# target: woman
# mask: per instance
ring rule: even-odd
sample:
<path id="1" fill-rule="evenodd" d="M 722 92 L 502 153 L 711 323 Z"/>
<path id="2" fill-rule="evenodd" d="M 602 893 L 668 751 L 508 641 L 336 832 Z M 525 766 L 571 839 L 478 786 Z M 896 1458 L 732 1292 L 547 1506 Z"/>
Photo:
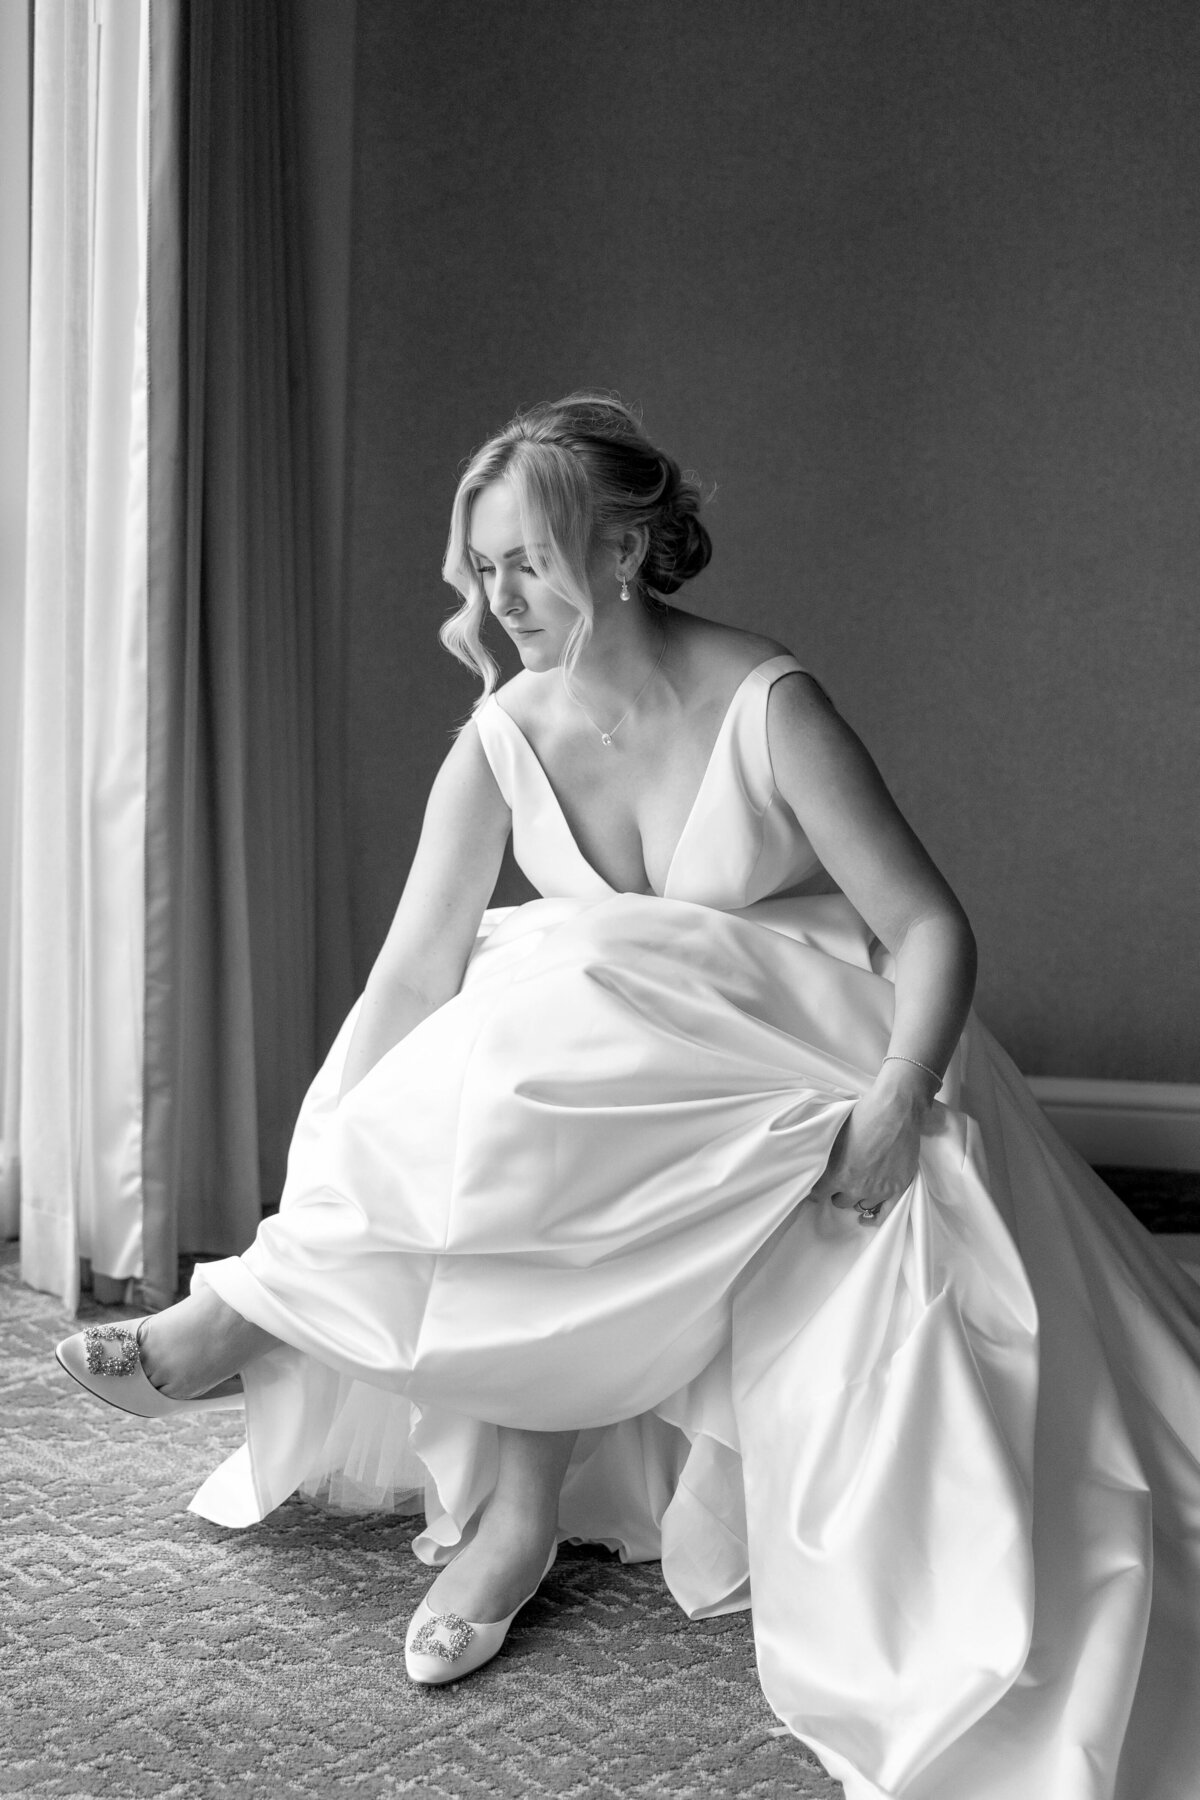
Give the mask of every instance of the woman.
<path id="1" fill-rule="evenodd" d="M 370 980 L 303 1104 L 281 1209 L 244 1256 L 198 1268 L 190 1298 L 138 1327 L 78 1334 L 58 1354 L 90 1391 L 137 1412 L 230 1403 L 218 1384 L 241 1375 L 248 1442 L 192 1502 L 220 1523 L 250 1524 L 299 1487 L 339 1504 L 394 1505 L 423 1488 L 428 1522 L 416 1551 L 440 1571 L 407 1634 L 408 1671 L 419 1681 L 454 1680 L 489 1660 L 566 1537 L 605 1541 L 632 1558 L 660 1557 L 672 1591 L 694 1616 L 752 1604 L 766 1695 L 856 1799 L 1183 1800 L 1200 1790 L 1200 1736 L 1181 1697 L 1195 1676 L 1200 1591 L 1196 1292 L 1046 1125 L 1013 1068 L 969 1015 L 975 949 L 964 914 L 819 685 L 779 643 L 678 611 L 664 600 L 710 558 L 694 490 L 611 397 L 584 393 L 520 416 L 473 459 L 456 495 L 445 573 L 464 598 L 442 640 L 484 678 L 484 697 L 436 777 L 410 878 Z M 508 836 L 541 900 L 485 913 Z M 524 666 L 502 689 L 478 634 L 485 610 L 509 633 Z"/>

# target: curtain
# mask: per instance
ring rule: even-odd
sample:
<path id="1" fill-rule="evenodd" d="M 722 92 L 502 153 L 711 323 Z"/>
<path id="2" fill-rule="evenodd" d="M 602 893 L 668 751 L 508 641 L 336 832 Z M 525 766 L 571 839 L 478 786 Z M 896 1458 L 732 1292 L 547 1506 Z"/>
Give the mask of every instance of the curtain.
<path id="1" fill-rule="evenodd" d="M 138 357 L 139 103 L 143 8 L 72 0 L 38 0 L 34 32 L 28 482 L 22 694 L 17 943 L 19 967 L 19 1180 L 23 1278 L 77 1302 L 82 1257 L 110 1279 L 114 1299 L 140 1268 L 141 967 L 144 707 L 144 360 Z"/>
<path id="2" fill-rule="evenodd" d="M 336 761 L 336 733 L 324 728 L 341 704 L 318 650 L 329 623 L 313 592 L 305 321 L 300 270 L 289 13 L 285 0 L 229 9 L 211 0 L 156 0 L 151 10 L 150 362 L 149 563 L 151 704 L 148 765 L 145 1148 L 147 1263 L 161 1284 L 170 1278 L 177 1246 L 230 1253 L 242 1249 L 281 1188 L 293 1120 L 320 1053 L 349 1000 L 349 944 L 338 782 L 317 765 L 317 743 Z M 322 845 L 324 925 L 319 959 L 317 842 Z"/>
<path id="3" fill-rule="evenodd" d="M 134 1278 L 152 1308 L 175 1297 L 179 1255 L 241 1251 L 280 1190 L 292 1123 L 307 1084 L 350 999 L 349 925 L 342 851 L 336 595 L 314 594 L 308 395 L 287 0 L 232 7 L 196 0 L 38 0 L 35 19 L 29 474 L 17 920 L 20 1225 L 24 1279 L 77 1302 L 81 1264 L 102 1298 L 121 1298 Z"/>
<path id="4" fill-rule="evenodd" d="M 0 1238 L 13 1238 L 18 1234 L 19 994 L 17 847 L 26 507 L 28 344 L 29 217 L 31 21 L 26 6 L 0 6 L 0 259 L 5 274 L 0 282 Z"/>

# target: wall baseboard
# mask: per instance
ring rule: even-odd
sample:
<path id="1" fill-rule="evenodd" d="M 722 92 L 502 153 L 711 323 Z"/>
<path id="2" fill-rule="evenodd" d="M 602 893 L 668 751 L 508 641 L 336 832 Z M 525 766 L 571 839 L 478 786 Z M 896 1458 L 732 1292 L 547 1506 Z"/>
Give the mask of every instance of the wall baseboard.
<path id="1" fill-rule="evenodd" d="M 1200 1172 L 1200 1085 L 1054 1077 L 1029 1077 L 1029 1086 L 1055 1128 L 1090 1164 Z"/>

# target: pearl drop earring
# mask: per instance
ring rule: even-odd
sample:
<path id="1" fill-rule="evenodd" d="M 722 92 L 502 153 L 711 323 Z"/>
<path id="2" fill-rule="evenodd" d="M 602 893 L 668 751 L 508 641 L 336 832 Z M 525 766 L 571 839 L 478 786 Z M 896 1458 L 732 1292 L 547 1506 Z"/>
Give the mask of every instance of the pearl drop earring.
<path id="1" fill-rule="evenodd" d="M 628 580 L 623 574 L 621 578 L 620 596 L 620 600 L 627 603 L 630 598 Z"/>

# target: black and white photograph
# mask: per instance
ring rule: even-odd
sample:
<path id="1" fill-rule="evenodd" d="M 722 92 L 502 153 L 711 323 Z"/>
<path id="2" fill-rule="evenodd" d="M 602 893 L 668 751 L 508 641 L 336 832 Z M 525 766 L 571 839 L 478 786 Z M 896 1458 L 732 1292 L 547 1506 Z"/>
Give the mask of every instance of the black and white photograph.
<path id="1" fill-rule="evenodd" d="M 1200 1800 L 1200 8 L 1191 0 L 0 0 L 0 1793 L 36 1800 Z"/>

